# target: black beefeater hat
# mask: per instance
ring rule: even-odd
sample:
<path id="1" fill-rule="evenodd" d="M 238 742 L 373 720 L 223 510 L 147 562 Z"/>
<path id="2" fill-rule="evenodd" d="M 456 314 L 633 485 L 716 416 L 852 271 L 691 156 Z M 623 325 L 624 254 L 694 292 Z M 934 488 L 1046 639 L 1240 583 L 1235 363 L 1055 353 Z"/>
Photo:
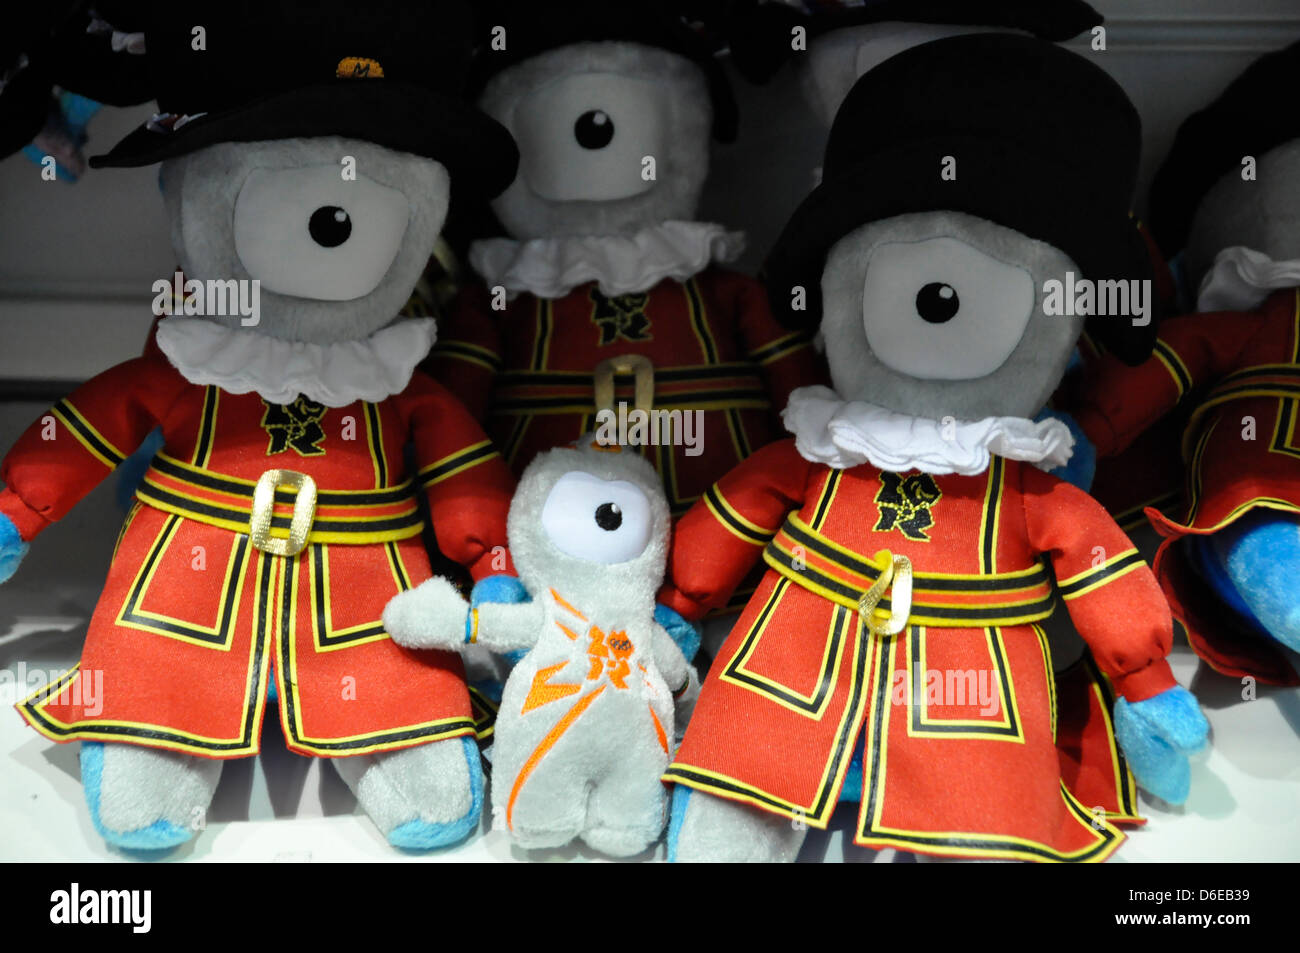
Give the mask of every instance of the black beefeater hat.
<path id="1" fill-rule="evenodd" d="M 792 327 L 819 320 L 821 275 L 829 250 L 838 240 L 866 223 L 912 212 L 954 210 L 984 218 L 1060 248 L 1080 267 L 1084 277 L 1096 280 L 1151 280 L 1151 258 L 1130 208 L 1140 153 L 1140 119 L 1118 83 L 1084 57 L 1039 39 L 1009 34 L 981 34 L 934 40 L 892 57 L 862 77 L 849 94 L 832 125 L 821 184 L 797 210 L 768 258 L 765 272 L 776 316 Z M 1090 318 L 1089 332 L 1125 361 L 1141 362 L 1154 344 L 1156 320 L 1141 328 L 1114 317 Z M 791 288 L 804 287 L 810 300 L 806 311 L 793 311 Z M 940 174 L 945 156 L 956 158 L 956 179 L 946 181 Z"/>
<path id="2" fill-rule="evenodd" d="M 811 37 L 845 27 L 893 21 L 961 26 L 982 26 L 1023 30 L 1045 40 L 1056 42 L 1067 40 L 1103 22 L 1102 16 L 1083 0 L 736 0 L 730 11 L 728 29 L 733 60 L 741 74 L 755 83 L 768 80 L 791 56 L 792 29 L 802 26 Z"/>
<path id="3" fill-rule="evenodd" d="M 1243 157 L 1251 155 L 1257 158 L 1280 144 L 1300 137 L 1300 109 L 1284 105 L 1300 84 L 1300 42 L 1259 58 L 1234 80 L 1219 98 L 1184 121 L 1150 188 L 1149 214 L 1152 231 L 1166 256 L 1173 257 L 1185 246 L 1196 209 L 1210 188 L 1230 170 L 1240 169 Z"/>
<path id="4" fill-rule="evenodd" d="M 494 197 L 513 180 L 519 157 L 509 132 L 464 99 L 466 75 L 472 54 L 473 16 L 466 0 L 197 0 L 183 3 L 146 0 L 143 18 L 147 61 L 161 116 L 128 135 L 109 154 L 91 159 L 95 168 L 150 165 L 212 144 L 333 135 L 358 139 L 437 160 L 448 167 L 456 183 Z"/>
<path id="5" fill-rule="evenodd" d="M 737 134 L 738 113 L 734 95 L 718 58 L 718 42 L 708 31 L 694 27 L 687 19 L 700 9 L 684 0 L 531 0 L 489 0 L 476 6 L 479 23 L 481 53 L 474 74 L 474 87 L 480 91 L 492 77 L 514 65 L 551 50 L 583 42 L 623 41 L 660 48 L 687 58 L 701 68 L 706 75 L 713 104 L 713 136 L 721 142 L 731 142 Z M 505 49 L 493 48 L 493 30 L 505 28 Z"/>

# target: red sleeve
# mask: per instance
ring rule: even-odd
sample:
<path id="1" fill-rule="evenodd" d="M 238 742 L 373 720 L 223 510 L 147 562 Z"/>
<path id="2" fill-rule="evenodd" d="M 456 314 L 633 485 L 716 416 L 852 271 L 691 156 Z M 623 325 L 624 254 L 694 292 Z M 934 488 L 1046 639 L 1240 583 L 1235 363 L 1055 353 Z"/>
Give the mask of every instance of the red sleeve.
<path id="1" fill-rule="evenodd" d="M 494 381 L 502 366 L 498 315 L 492 310 L 490 294 L 485 287 L 475 284 L 465 287 L 449 308 L 446 315 L 439 320 L 438 340 L 424 367 L 427 373 L 446 388 L 480 421 L 484 420 L 489 410 Z"/>
<path id="2" fill-rule="evenodd" d="M 0 512 L 14 522 L 24 540 L 30 541 L 49 524 L 57 521 L 126 459 L 164 418 L 169 408 L 189 384 L 162 358 L 143 357 L 118 365 L 90 380 L 51 408 L 26 430 L 0 465 L 0 477 L 6 488 L 0 492 Z"/>
<path id="3" fill-rule="evenodd" d="M 1028 465 L 1021 470 L 1024 510 L 1031 545 L 1051 558 L 1060 594 L 1078 631 L 1090 647 L 1101 669 L 1111 678 L 1118 693 L 1130 701 L 1141 701 L 1177 684 L 1166 659 L 1172 645 L 1172 620 L 1169 607 L 1153 575 L 1130 540 L 1098 503 L 1082 490 Z"/>
<path id="4" fill-rule="evenodd" d="M 1130 368 L 1108 353 L 1101 356 L 1085 371 L 1083 394 L 1075 416 L 1101 456 L 1112 456 L 1124 450 L 1133 440 L 1177 405 L 1192 390 L 1237 368 L 1238 355 L 1267 319 L 1259 312 L 1209 312 L 1176 317 L 1163 325 L 1153 356 L 1140 365 Z"/>
<path id="5" fill-rule="evenodd" d="M 506 464 L 470 413 L 441 385 L 417 371 L 404 396 L 412 402 L 412 428 L 421 490 L 427 493 L 435 536 L 442 553 L 467 568 L 476 581 L 488 575 L 515 572 L 508 550 L 506 524 L 515 481 Z"/>
<path id="6" fill-rule="evenodd" d="M 734 275 L 737 282 L 736 300 L 737 322 L 748 359 L 758 365 L 766 383 L 774 413 L 778 416 L 785 407 L 791 391 L 800 387 L 816 385 L 830 386 L 829 376 L 823 358 L 812 348 L 810 335 L 805 331 L 792 331 L 780 325 L 772 315 L 766 291 L 759 282 L 741 275 Z"/>
<path id="7" fill-rule="evenodd" d="M 743 580 L 790 512 L 803 506 L 811 464 L 798 454 L 793 440 L 781 440 L 758 451 L 720 479 L 676 524 L 671 546 L 666 583 L 658 599 L 690 620 L 701 618 L 709 609 L 724 607 L 736 586 Z"/>

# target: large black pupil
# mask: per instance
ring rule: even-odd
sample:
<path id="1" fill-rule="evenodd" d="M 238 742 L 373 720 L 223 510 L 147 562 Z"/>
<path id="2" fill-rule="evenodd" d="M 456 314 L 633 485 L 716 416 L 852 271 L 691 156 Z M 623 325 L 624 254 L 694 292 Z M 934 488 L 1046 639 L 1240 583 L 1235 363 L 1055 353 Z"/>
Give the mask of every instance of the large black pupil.
<path id="1" fill-rule="evenodd" d="M 578 142 L 582 147 L 591 150 L 601 149 L 609 145 L 614 137 L 615 131 L 613 120 L 607 113 L 599 110 L 592 110 L 583 114 L 575 123 L 575 135 Z"/>
<path id="2" fill-rule="evenodd" d="M 312 215 L 309 222 L 309 231 L 314 241 L 323 247 L 334 248 L 343 244 L 349 239 L 352 232 L 352 222 L 347 212 L 339 206 L 325 206 L 316 210 Z"/>
<path id="3" fill-rule="evenodd" d="M 597 508 L 595 514 L 596 523 L 601 529 L 612 532 L 620 527 L 622 523 L 622 514 L 620 508 L 614 503 L 604 503 Z"/>
<path id="4" fill-rule="evenodd" d="M 960 299 L 955 289 L 951 285 L 936 282 L 925 285 L 916 295 L 916 310 L 923 320 L 937 324 L 949 321 L 956 315 L 960 308 Z"/>

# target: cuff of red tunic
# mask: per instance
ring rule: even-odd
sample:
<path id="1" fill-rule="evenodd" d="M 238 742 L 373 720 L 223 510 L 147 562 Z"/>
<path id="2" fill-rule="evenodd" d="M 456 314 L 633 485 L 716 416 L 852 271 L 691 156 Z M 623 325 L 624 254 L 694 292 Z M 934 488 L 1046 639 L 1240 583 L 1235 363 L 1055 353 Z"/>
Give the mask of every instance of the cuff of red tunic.
<path id="1" fill-rule="evenodd" d="M 1177 684 L 1167 659 L 1161 658 L 1153 661 L 1143 668 L 1124 675 L 1112 676 L 1112 681 L 1115 691 L 1129 702 L 1138 702 L 1159 694 Z"/>
<path id="2" fill-rule="evenodd" d="M 689 598 L 670 584 L 665 584 L 661 589 L 657 597 L 657 603 L 666 606 L 676 612 L 688 621 L 695 622 L 702 618 L 708 611 L 708 607 Z"/>
<path id="3" fill-rule="evenodd" d="M 1074 414 L 1076 421 L 1095 447 L 1099 457 L 1113 456 L 1117 451 L 1118 438 L 1107 416 L 1093 405 L 1081 409 Z"/>
<path id="4" fill-rule="evenodd" d="M 509 552 L 505 547 L 495 547 L 486 551 L 473 563 L 466 567 L 472 579 L 476 583 L 489 576 L 500 575 L 516 576 L 517 572 Z"/>
<path id="5" fill-rule="evenodd" d="M 6 517 L 13 522 L 24 542 L 30 542 L 49 525 L 50 521 L 29 506 L 12 489 L 6 488 L 0 491 L 0 514 Z"/>

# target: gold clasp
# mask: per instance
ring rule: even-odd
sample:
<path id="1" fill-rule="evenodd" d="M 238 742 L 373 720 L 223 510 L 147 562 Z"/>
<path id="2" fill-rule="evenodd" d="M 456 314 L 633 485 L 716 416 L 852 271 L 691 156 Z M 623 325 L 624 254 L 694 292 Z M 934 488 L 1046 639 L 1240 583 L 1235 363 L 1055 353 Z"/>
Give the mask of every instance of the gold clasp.
<path id="1" fill-rule="evenodd" d="M 861 596 L 858 605 L 859 614 L 863 623 L 874 636 L 887 637 L 896 635 L 906 628 L 912 605 L 913 579 L 913 568 L 909 558 L 901 555 L 895 556 L 886 549 L 876 553 L 875 562 L 884 564 L 880 574 L 868 591 Z M 882 610 L 877 609 L 879 604 L 892 585 L 891 610 L 887 618 L 881 620 Z"/>
<path id="2" fill-rule="evenodd" d="M 296 471 L 276 469 L 265 472 L 258 481 L 254 491 L 250 529 L 251 541 L 255 548 L 267 554 L 289 558 L 297 555 L 306 547 L 314 519 L 317 502 L 317 486 L 310 476 Z M 288 539 L 274 538 L 271 533 L 275 504 L 275 493 L 280 488 L 297 490 Z"/>
<path id="3" fill-rule="evenodd" d="M 601 361 L 594 369 L 595 403 L 597 411 L 606 410 L 615 411 L 615 375 L 632 373 L 635 379 L 634 408 L 649 414 L 653 407 L 655 390 L 654 381 L 654 367 L 649 358 L 641 355 L 625 355 Z"/>

